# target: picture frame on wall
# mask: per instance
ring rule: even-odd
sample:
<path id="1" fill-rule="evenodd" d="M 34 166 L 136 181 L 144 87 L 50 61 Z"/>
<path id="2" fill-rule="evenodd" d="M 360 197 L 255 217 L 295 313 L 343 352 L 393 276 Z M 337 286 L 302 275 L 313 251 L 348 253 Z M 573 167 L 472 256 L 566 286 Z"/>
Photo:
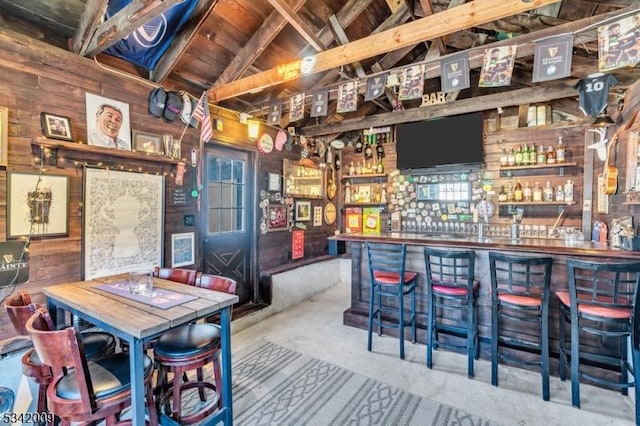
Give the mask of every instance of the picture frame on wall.
<path id="1" fill-rule="evenodd" d="M 121 150 L 130 151 L 132 147 L 131 140 L 130 117 L 128 104 L 91 93 L 86 93 L 87 140 L 89 145 L 106 148 L 112 148 Z"/>
<path id="2" fill-rule="evenodd" d="M 192 265 L 195 263 L 195 233 L 193 232 L 188 233 L 172 234 L 171 245 L 171 267 L 178 267 Z"/>
<path id="3" fill-rule="evenodd" d="M 8 171 L 7 176 L 7 238 L 16 238 L 30 235 L 34 237 L 67 236 L 69 232 L 68 228 L 69 218 L 68 208 L 69 204 L 69 176 L 45 175 Z"/>
<path id="4" fill-rule="evenodd" d="M 8 107 L 0 107 L 0 166 L 7 166 L 8 162 Z"/>
<path id="5" fill-rule="evenodd" d="M 297 201 L 295 204 L 295 221 L 311 221 L 311 201 Z"/>
<path id="6" fill-rule="evenodd" d="M 55 139 L 70 141 L 74 140 L 72 133 L 70 118 L 45 112 L 41 112 L 41 123 L 43 134 L 46 138 Z"/>
<path id="7" fill-rule="evenodd" d="M 153 155 L 164 155 L 164 148 L 163 137 L 162 135 L 144 131 L 133 130 L 132 136 L 133 140 L 133 147 L 135 152 L 141 152 Z"/>
<path id="8" fill-rule="evenodd" d="M 269 233 L 271 231 L 284 230 L 288 229 L 288 223 L 289 217 L 287 205 L 281 204 L 272 204 L 267 206 L 267 229 Z"/>

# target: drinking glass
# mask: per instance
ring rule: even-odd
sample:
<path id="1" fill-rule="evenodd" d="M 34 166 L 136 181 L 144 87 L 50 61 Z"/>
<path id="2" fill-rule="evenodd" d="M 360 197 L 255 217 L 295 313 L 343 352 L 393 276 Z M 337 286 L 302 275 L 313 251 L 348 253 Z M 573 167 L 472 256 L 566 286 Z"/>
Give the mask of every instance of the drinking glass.
<path id="1" fill-rule="evenodd" d="M 153 294 L 153 276 L 151 272 L 145 271 L 131 271 L 129 277 L 129 289 L 130 293 L 140 295 L 149 296 Z"/>

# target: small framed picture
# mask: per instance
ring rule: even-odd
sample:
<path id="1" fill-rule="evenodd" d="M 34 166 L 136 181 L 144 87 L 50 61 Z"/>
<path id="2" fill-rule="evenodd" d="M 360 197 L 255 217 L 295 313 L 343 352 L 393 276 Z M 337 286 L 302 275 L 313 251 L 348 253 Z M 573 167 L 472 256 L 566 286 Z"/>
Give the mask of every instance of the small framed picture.
<path id="1" fill-rule="evenodd" d="M 280 175 L 276 173 L 268 173 L 268 186 L 267 190 L 273 192 L 279 192 L 281 189 L 281 182 Z"/>
<path id="2" fill-rule="evenodd" d="M 288 228 L 288 224 L 289 216 L 287 205 L 281 204 L 271 204 L 267 206 L 267 226 L 268 232 L 273 231 L 280 230 L 284 230 Z"/>
<path id="3" fill-rule="evenodd" d="M 144 152 L 149 154 L 158 155 L 163 155 L 164 151 L 162 135 L 146 132 L 135 130 L 134 129 L 132 134 L 133 140 L 134 151 L 140 152 Z"/>
<path id="4" fill-rule="evenodd" d="M 195 263 L 195 232 L 174 234 L 173 233 L 171 243 L 171 263 L 172 267 L 177 267 L 191 265 Z"/>
<path id="5" fill-rule="evenodd" d="M 311 201 L 297 201 L 295 204 L 295 221 L 311 221 Z"/>
<path id="6" fill-rule="evenodd" d="M 44 136 L 48 138 L 73 141 L 73 138 L 71 130 L 70 118 L 43 112 L 41 114 L 41 124 Z"/>

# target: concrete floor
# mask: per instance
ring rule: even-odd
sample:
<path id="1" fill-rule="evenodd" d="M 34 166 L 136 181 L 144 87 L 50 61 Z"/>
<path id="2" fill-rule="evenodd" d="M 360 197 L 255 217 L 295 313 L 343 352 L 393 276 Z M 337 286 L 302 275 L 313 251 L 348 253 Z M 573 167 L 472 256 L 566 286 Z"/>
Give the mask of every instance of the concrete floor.
<path id="1" fill-rule="evenodd" d="M 500 388 L 490 384 L 490 363 L 483 360 L 476 361 L 476 379 L 468 379 L 466 375 L 466 356 L 443 350 L 434 351 L 434 368 L 430 371 L 425 364 L 425 345 L 406 343 L 406 360 L 400 360 L 398 356 L 397 338 L 374 336 L 372 353 L 366 350 L 366 331 L 342 325 L 342 313 L 349 306 L 350 288 L 347 283 L 341 283 L 271 316 L 267 310 L 235 320 L 232 325 L 232 344 L 235 351 L 259 339 L 264 339 L 386 382 L 418 395 L 458 407 L 503 425 L 538 425 L 542 426 L 559 425 L 574 426 L 632 425 L 634 418 L 633 399 L 616 392 L 581 384 L 582 409 L 572 408 L 570 401 L 570 381 L 562 382 L 556 378 L 551 379 L 551 402 L 541 400 L 539 374 L 507 366 L 500 366 Z M 18 394 L 15 410 L 27 410 L 31 402 L 28 382 L 20 377 L 19 356 L 9 356 L 0 361 L 0 385 L 12 388 Z"/>

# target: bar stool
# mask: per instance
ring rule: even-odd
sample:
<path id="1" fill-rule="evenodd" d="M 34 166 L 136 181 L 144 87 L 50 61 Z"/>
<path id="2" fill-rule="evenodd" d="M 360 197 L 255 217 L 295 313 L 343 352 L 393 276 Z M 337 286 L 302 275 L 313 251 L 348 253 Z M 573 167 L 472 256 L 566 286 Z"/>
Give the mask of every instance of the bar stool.
<path id="1" fill-rule="evenodd" d="M 398 330 L 400 349 L 400 358 L 404 359 L 405 355 L 404 348 L 404 330 L 406 326 L 411 326 L 412 343 L 416 343 L 416 279 L 419 273 L 405 270 L 407 246 L 404 244 L 376 243 L 366 242 L 366 248 L 371 280 L 369 304 L 368 333 L 368 351 L 372 351 L 372 334 L 374 326 L 378 326 L 378 336 L 382 335 L 384 328 L 394 328 Z M 405 310 L 404 299 L 406 295 L 410 295 L 410 303 L 409 310 Z"/>
<path id="2" fill-rule="evenodd" d="M 572 392 L 572 405 L 580 409 L 580 379 L 585 378 L 596 383 L 619 390 L 626 396 L 629 388 L 635 385 L 636 423 L 640 425 L 640 393 L 637 384 L 640 379 L 640 350 L 636 344 L 639 338 L 637 334 L 640 313 L 638 299 L 640 294 L 637 290 L 640 283 L 640 262 L 599 262 L 567 259 L 567 268 L 569 291 L 558 291 L 560 318 L 560 356 L 559 373 L 561 380 L 565 380 L 567 365 L 571 370 Z M 617 372 L 618 380 L 598 374 L 594 369 L 587 371 L 580 366 L 591 364 Z M 635 345 L 632 349 L 633 359 L 638 361 L 634 368 L 629 364 L 627 340 L 630 336 Z M 566 334 L 567 322 L 571 331 L 570 348 L 567 348 Z M 629 381 L 629 371 L 634 379 Z"/>
<path id="3" fill-rule="evenodd" d="M 479 353 L 478 338 L 477 301 L 479 284 L 475 279 L 475 251 L 471 250 L 453 251 L 431 248 L 424 248 L 426 271 L 428 306 L 427 342 L 426 361 L 428 368 L 432 368 L 432 350 L 440 346 L 455 350 L 466 350 L 468 357 L 468 378 L 474 377 L 474 359 L 478 358 Z M 440 332 L 467 340 L 464 345 L 442 341 L 439 337 Z M 448 314 L 445 322 L 443 317 L 448 311 L 451 315 L 455 312 L 459 313 L 459 318 L 453 318 Z M 437 309 L 441 310 L 442 317 L 438 317 Z"/>
<path id="4" fill-rule="evenodd" d="M 489 262 L 491 281 L 492 319 L 492 385 L 498 386 L 498 361 L 505 361 L 524 366 L 539 366 L 542 378 L 542 396 L 545 401 L 549 400 L 549 298 L 553 259 L 549 257 L 528 257 L 489 252 Z M 527 359 L 510 350 L 521 351 L 539 354 L 540 358 L 535 360 Z M 503 347 L 510 351 L 499 351 Z"/>

